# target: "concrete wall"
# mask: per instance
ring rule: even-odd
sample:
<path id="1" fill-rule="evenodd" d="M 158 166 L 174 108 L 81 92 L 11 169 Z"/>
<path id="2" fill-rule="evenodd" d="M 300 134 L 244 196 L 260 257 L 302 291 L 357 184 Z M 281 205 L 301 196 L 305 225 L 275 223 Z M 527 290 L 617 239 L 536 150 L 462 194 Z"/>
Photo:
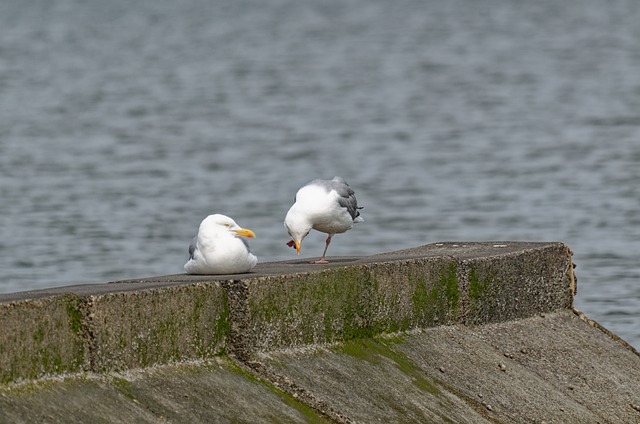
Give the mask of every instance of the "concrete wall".
<path id="1" fill-rule="evenodd" d="M 553 419 L 601 419 L 584 402 L 611 402 L 610 394 L 617 394 L 621 422 L 640 417 L 640 390 L 619 393 L 612 389 L 605 398 L 576 398 L 540 376 L 539 363 L 525 365 L 515 358 L 525 351 L 544 357 L 538 346 L 552 340 L 560 350 L 562 341 L 551 337 L 548 323 L 569 322 L 565 337 L 587 331 L 575 353 L 586 361 L 601 361 L 603 352 L 592 352 L 590 344 L 599 346 L 620 365 L 606 371 L 611 375 L 634 376 L 640 382 L 638 354 L 629 346 L 577 317 L 571 308 L 576 287 L 571 251 L 562 243 L 495 243 L 440 243 L 368 257 L 335 258 L 329 266 L 310 265 L 303 260 L 259 264 L 252 274 L 229 276 L 166 276 L 96 285 L 74 286 L 41 291 L 0 295 L 0 421 L 31 422 L 49 414 L 50 422 L 80 422 L 110 417 L 106 422 L 156 422 L 160 417 L 171 422 L 343 422 L 399 419 L 406 422 L 517 422 L 536 419 L 535 411 L 525 407 L 527 396 L 514 389 L 529 385 L 542 391 L 535 401 L 553 392 L 565 413 L 546 414 Z M 520 351 L 507 354 L 481 340 L 482 328 L 496 328 L 519 328 Z M 473 393 L 472 381 L 486 393 L 496 392 L 493 405 Z M 569 365 L 579 362 L 572 353 L 548 356 Z M 461 355 L 455 344 L 480 352 L 479 356 Z M 492 379 L 493 372 L 502 378 L 507 366 L 517 380 Z M 528 328 L 539 333 L 532 344 L 524 343 Z M 62 399 L 76 399 L 64 409 L 50 408 Z M 86 410 L 92 401 L 100 400 L 105 410 Z M 468 372 L 459 371 L 452 359 L 457 357 Z M 512 335 L 504 333 L 506 347 Z M 441 358 L 434 365 L 427 358 Z"/>

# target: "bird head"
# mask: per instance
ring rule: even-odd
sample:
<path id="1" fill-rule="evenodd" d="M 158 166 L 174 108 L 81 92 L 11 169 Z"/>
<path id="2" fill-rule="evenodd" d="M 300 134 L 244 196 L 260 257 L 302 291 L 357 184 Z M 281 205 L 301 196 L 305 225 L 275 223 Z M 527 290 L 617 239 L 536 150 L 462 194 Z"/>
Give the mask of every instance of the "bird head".
<path id="1" fill-rule="evenodd" d="M 202 222 L 201 227 L 205 226 L 208 230 L 221 233 L 227 232 L 233 235 L 241 236 L 249 238 L 255 238 L 255 233 L 251 230 L 240 227 L 234 220 L 227 216 L 220 214 L 213 214 L 215 215 L 210 215 Z"/>
<path id="2" fill-rule="evenodd" d="M 306 220 L 300 218 L 300 216 L 294 213 L 290 210 L 286 217 L 284 224 L 285 228 L 287 229 L 288 233 L 292 240 L 287 243 L 287 245 L 296 249 L 298 256 L 300 253 L 301 245 L 302 241 L 308 234 L 312 227 Z"/>

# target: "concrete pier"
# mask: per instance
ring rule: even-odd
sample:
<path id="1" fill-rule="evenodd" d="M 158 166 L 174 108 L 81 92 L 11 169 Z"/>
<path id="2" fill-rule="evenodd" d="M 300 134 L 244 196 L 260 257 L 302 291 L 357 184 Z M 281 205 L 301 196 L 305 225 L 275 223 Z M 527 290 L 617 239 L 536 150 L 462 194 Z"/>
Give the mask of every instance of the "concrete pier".
<path id="1" fill-rule="evenodd" d="M 333 258 L 330 265 L 317 266 L 301 260 L 260 264 L 250 275 L 206 276 L 175 275 L 0 295 L 0 422 L 172 422 L 479 422 L 585 422 L 640 423 L 640 356 L 632 347 L 573 308 L 576 280 L 570 249 L 562 243 L 495 242 L 491 243 L 439 243 L 374 256 Z"/>

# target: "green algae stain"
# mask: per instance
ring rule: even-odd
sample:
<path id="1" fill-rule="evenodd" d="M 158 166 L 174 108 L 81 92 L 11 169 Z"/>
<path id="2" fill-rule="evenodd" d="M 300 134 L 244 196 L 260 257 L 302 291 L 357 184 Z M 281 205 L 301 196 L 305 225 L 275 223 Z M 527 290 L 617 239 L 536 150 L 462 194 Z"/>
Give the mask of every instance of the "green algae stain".
<path id="1" fill-rule="evenodd" d="M 381 286 L 387 281 L 384 277 L 378 279 L 375 269 L 364 267 L 352 267 L 332 268 L 322 272 L 298 277 L 295 281 L 287 280 L 275 283 L 271 286 L 263 286 L 248 298 L 248 309 L 251 321 L 256 323 L 261 330 L 279 334 L 278 346 L 315 343 L 324 343 L 372 337 L 382 333 L 404 331 L 416 325 L 440 323 L 457 318 L 459 299 L 459 293 L 456 262 L 447 262 L 441 269 L 431 276 L 413 272 L 406 276 L 413 291 L 407 300 L 411 303 L 404 307 L 405 300 L 392 285 Z"/>
<path id="2" fill-rule="evenodd" d="M 230 314 L 229 301 L 226 292 L 222 292 L 220 301 L 221 303 L 221 310 L 218 318 L 215 323 L 216 332 L 214 341 L 217 346 L 224 343 L 230 332 Z M 225 349 L 223 347 L 218 349 Z"/>
<path id="3" fill-rule="evenodd" d="M 185 357 L 206 358 L 213 357 L 224 352 L 224 344 L 230 331 L 228 296 L 222 291 L 212 292 L 208 286 L 197 287 L 190 292 L 191 302 L 189 306 L 180 311 L 177 307 L 153 321 L 151 317 L 143 316 L 141 320 L 151 322 L 140 331 L 139 326 L 140 318 L 130 320 L 130 329 L 121 333 L 119 340 L 113 341 L 122 350 L 130 349 L 132 353 L 131 360 L 138 366 L 144 367 L 157 363 L 171 362 Z"/>
<path id="4" fill-rule="evenodd" d="M 496 272 L 488 272 L 482 276 L 474 267 L 469 272 L 469 298 L 472 302 L 477 303 L 482 300 L 489 300 L 492 296 L 491 289 L 494 285 L 494 281 L 496 276 Z"/>
<path id="5" fill-rule="evenodd" d="M 469 288 L 468 290 L 469 298 L 474 301 L 477 301 L 484 297 L 493 280 L 495 273 L 486 275 L 481 279 L 474 267 L 469 272 Z"/>
<path id="6" fill-rule="evenodd" d="M 425 278 L 421 277 L 416 284 L 416 288 L 412 296 L 413 309 L 413 313 L 415 317 L 420 317 L 424 315 L 425 307 L 430 304 L 430 291 L 427 290 Z"/>
<path id="7" fill-rule="evenodd" d="M 382 358 L 379 352 L 379 343 L 377 343 L 372 339 L 354 339 L 340 344 L 340 345 L 333 348 L 337 352 L 348 355 L 357 359 L 374 364 L 381 364 Z"/>
<path id="8" fill-rule="evenodd" d="M 469 284 L 468 288 L 469 306 L 469 318 L 470 322 L 482 322 L 487 319 L 494 316 L 499 316 L 502 312 L 499 311 L 499 305 L 496 298 L 496 280 L 497 272 L 485 269 L 480 272 L 476 268 L 471 268 L 468 273 L 468 278 Z"/>
<path id="9" fill-rule="evenodd" d="M 388 320 L 378 318 L 376 312 L 384 300 L 379 295 L 379 284 L 368 269 L 346 267 L 331 269 L 324 272 L 302 277 L 296 281 L 285 281 L 272 287 L 264 287 L 258 295 L 249 299 L 249 310 L 254 320 L 266 328 L 283 328 L 280 332 L 280 344 L 330 342 L 337 339 L 349 339 L 373 336 L 390 326 Z M 294 333 L 286 330 L 293 326 L 297 329 Z"/>
<path id="10" fill-rule="evenodd" d="M 72 301 L 73 300 L 68 300 L 66 305 L 67 309 L 67 313 L 69 318 L 69 324 L 73 332 L 77 335 L 81 335 L 82 327 L 82 313 L 76 302 Z"/>
<path id="11" fill-rule="evenodd" d="M 309 406 L 299 401 L 289 394 L 279 389 L 272 384 L 257 377 L 253 374 L 241 368 L 230 359 L 226 357 L 220 359 L 225 369 L 240 376 L 241 376 L 252 383 L 261 385 L 277 396 L 284 404 L 296 410 L 299 414 L 303 416 L 306 422 L 312 424 L 325 424 L 333 421 L 331 421 L 325 418 L 318 412 Z M 273 417 L 272 419 L 274 423 L 282 422 L 281 421 L 280 417 Z"/>
<path id="12" fill-rule="evenodd" d="M 37 328 L 37 330 L 33 333 L 32 337 L 34 342 L 36 343 L 40 343 L 43 341 L 45 332 L 44 328 L 41 326 Z"/>
<path id="13" fill-rule="evenodd" d="M 400 324 L 387 314 L 380 314 L 388 301 L 381 293 L 379 282 L 369 269 L 362 269 L 346 268 L 341 270 L 336 270 L 329 285 L 333 288 L 332 296 L 323 299 L 323 305 L 325 328 L 331 328 L 331 332 L 326 334 L 325 341 L 358 339 L 372 337 L 381 333 L 400 329 Z"/>
<path id="14" fill-rule="evenodd" d="M 83 335 L 84 329 L 83 325 L 84 315 L 81 306 L 81 302 L 79 298 L 73 295 L 66 298 L 66 309 L 68 320 L 68 324 L 71 331 L 75 337 L 73 337 L 74 348 L 73 355 L 74 359 L 70 361 L 66 367 L 62 365 L 63 360 L 60 358 L 59 370 L 67 370 L 74 369 L 82 364 L 85 358 L 84 333 Z"/>
<path id="15" fill-rule="evenodd" d="M 224 350 L 224 343 L 230 331 L 228 297 L 225 291 L 221 291 L 212 295 L 205 286 L 199 293 L 194 293 L 194 299 L 192 309 L 186 318 L 186 324 L 191 330 L 191 337 L 194 351 L 197 357 L 202 358 L 212 357 Z"/>
<path id="16" fill-rule="evenodd" d="M 427 323 L 440 322 L 444 322 L 449 317 L 454 318 L 457 316 L 459 299 L 459 288 L 456 274 L 457 268 L 455 263 L 451 263 L 447 268 L 442 270 L 437 280 L 432 283 L 430 287 L 425 278 L 421 276 L 415 284 L 415 288 L 412 296 L 413 310 L 413 315 L 419 320 Z"/>
<path id="17" fill-rule="evenodd" d="M 442 273 L 440 280 L 440 285 L 444 288 L 449 309 L 456 315 L 458 308 L 459 294 L 458 281 L 456 275 L 456 264 L 451 264 L 448 269 Z"/>
<path id="18" fill-rule="evenodd" d="M 112 385 L 123 395 L 130 400 L 134 401 L 138 400 L 134 393 L 134 387 L 132 383 L 125 379 L 118 377 L 113 376 L 111 381 Z"/>
<path id="19" fill-rule="evenodd" d="M 360 360 L 368 362 L 372 364 L 379 365 L 385 358 L 393 362 L 397 369 L 410 378 L 412 382 L 418 389 L 436 395 L 441 393 L 436 385 L 424 377 L 421 368 L 416 364 L 404 353 L 394 348 L 397 345 L 404 343 L 404 338 L 400 336 L 389 338 L 374 338 L 353 340 L 345 342 L 333 348 L 334 351 L 345 354 Z"/>

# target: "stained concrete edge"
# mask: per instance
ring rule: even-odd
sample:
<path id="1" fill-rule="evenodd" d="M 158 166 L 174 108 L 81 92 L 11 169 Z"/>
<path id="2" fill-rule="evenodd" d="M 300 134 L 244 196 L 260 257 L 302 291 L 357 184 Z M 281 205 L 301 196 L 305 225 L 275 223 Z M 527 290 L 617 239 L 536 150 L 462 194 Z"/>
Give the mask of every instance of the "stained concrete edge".
<path id="1" fill-rule="evenodd" d="M 259 264 L 254 273 L 230 276 L 163 276 L 105 284 L 75 286 L 0 296 L 0 327 L 10 329 L 0 334 L 0 382 L 37 378 L 44 375 L 78 371 L 99 372 L 132 368 L 210 357 L 225 352 L 246 358 L 256 351 L 372 336 L 377 334 L 454 323 L 478 323 L 511 319 L 572 306 L 572 264 L 570 250 L 562 243 L 489 242 L 485 243 L 437 243 L 401 251 L 365 257 L 334 258 L 329 266 L 310 265 L 306 259 Z"/>
<path id="2" fill-rule="evenodd" d="M 374 336 L 378 334 L 457 323 L 477 324 L 515 319 L 572 306 L 575 281 L 571 251 L 562 243 L 526 245 L 510 244 L 462 244 L 438 244 L 367 259 L 349 265 L 305 273 L 270 275 L 223 284 L 228 289 L 232 313 L 230 338 L 232 351 L 241 357 L 246 353 Z"/>
<path id="3" fill-rule="evenodd" d="M 406 249 L 366 256 L 351 256 L 329 257 L 330 263 L 326 265 L 310 264 L 311 258 L 303 258 L 295 257 L 291 260 L 258 263 L 251 272 L 243 274 L 221 275 L 201 275 L 175 274 L 129 279 L 99 283 L 80 284 L 9 293 L 0 293 L 0 304 L 10 302 L 39 299 L 45 297 L 68 294 L 80 296 L 101 295 L 107 293 L 135 291 L 150 288 L 161 288 L 169 286 L 218 281 L 232 281 L 282 275 L 287 276 L 319 272 L 352 265 L 372 263 L 381 263 L 420 258 L 447 257 L 454 257 L 461 260 L 518 254 L 548 248 L 552 246 L 561 249 L 568 249 L 564 243 L 558 242 L 488 241 L 490 242 L 439 242 Z"/>
<path id="4" fill-rule="evenodd" d="M 0 386 L 0 422 L 27 423 L 116 423 L 267 422 L 302 423 L 403 422 L 408 423 L 597 422 L 636 423 L 640 417 L 640 357 L 622 346 L 597 327 L 586 322 L 571 310 L 560 310 L 522 319 L 478 325 L 453 324 L 319 345 L 309 345 L 258 353 L 252 361 L 244 363 L 225 356 L 118 372 L 78 373 Z"/>

